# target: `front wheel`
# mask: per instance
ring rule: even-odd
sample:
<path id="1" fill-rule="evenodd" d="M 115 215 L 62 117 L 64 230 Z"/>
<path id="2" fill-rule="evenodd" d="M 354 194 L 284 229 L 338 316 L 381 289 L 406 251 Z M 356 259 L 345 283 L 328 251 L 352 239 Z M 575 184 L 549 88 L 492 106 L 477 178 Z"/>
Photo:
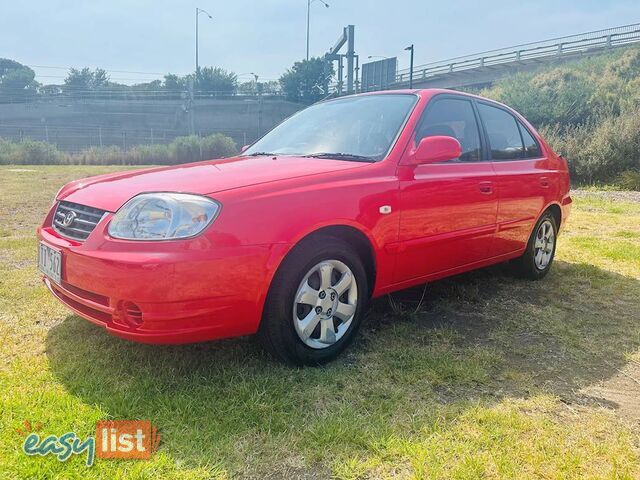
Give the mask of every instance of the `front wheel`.
<path id="1" fill-rule="evenodd" d="M 545 212 L 537 222 L 530 237 L 524 254 L 513 262 L 517 273 L 524 278 L 536 280 L 544 277 L 550 269 L 555 255 L 557 235 L 557 228 L 555 217 L 549 212 Z"/>
<path id="2" fill-rule="evenodd" d="M 367 277 L 361 260 L 348 243 L 333 237 L 320 237 L 306 241 L 297 247 L 286 258 L 273 279 L 265 305 L 262 321 L 258 334 L 264 346 L 277 357 L 290 363 L 310 365 L 318 365 L 332 360 L 349 345 L 359 327 L 368 299 Z"/>

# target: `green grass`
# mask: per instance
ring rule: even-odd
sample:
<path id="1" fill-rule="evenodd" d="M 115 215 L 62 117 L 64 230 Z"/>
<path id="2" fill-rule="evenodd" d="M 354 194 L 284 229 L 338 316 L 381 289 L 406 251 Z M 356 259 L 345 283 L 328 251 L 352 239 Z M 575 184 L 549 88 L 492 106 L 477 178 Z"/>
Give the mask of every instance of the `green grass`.
<path id="1" fill-rule="evenodd" d="M 108 167 L 30 167 L 25 172 L 2 166 L 0 180 L 0 478 L 328 478 L 481 478 L 638 478 L 640 474 L 640 426 L 613 403 L 587 393 L 592 386 L 617 379 L 621 371 L 640 362 L 640 204 L 604 201 L 587 195 L 576 200 L 568 228 L 560 237 L 556 264 L 546 280 L 532 283 L 515 279 L 501 266 L 430 284 L 422 306 L 415 312 L 422 288 L 393 295 L 402 308 L 391 309 L 386 297 L 375 301 L 358 340 L 340 360 L 322 368 L 293 369 L 274 362 L 248 338 L 188 346 L 145 346 L 122 341 L 68 312 L 45 291 L 36 272 L 34 230 L 61 184 L 71 179 L 114 170 Z M 83 438 L 93 434 L 97 420 L 108 419 L 149 419 L 161 430 L 161 449 L 148 461 L 97 460 L 89 469 L 79 457 L 63 463 L 52 457 L 28 457 L 21 452 L 22 438 L 16 431 L 26 419 L 42 423 L 41 432 L 60 434 L 72 430 Z"/>

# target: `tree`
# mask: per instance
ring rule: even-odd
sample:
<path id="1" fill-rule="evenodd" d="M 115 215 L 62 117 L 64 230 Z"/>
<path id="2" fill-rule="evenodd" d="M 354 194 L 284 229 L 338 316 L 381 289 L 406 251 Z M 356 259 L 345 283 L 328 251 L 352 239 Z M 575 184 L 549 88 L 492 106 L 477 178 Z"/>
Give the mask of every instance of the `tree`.
<path id="1" fill-rule="evenodd" d="M 64 92 L 63 91 L 63 85 L 49 84 L 48 85 L 44 85 L 38 88 L 38 92 L 40 95 L 47 96 L 52 96 L 59 95 Z"/>
<path id="2" fill-rule="evenodd" d="M 255 94 L 258 90 L 258 85 L 256 81 L 253 80 L 244 82 L 238 84 L 237 89 L 238 93 L 245 94 Z"/>
<path id="3" fill-rule="evenodd" d="M 35 80 L 35 73 L 32 69 L 13 60 L 0 58 L 0 101 L 23 101 L 26 96 L 31 93 L 35 93 L 38 84 Z"/>
<path id="4" fill-rule="evenodd" d="M 98 68 L 92 71 L 89 67 L 85 67 L 80 70 L 72 67 L 64 81 L 65 86 L 65 90 L 72 94 L 77 94 L 88 93 L 89 91 L 96 90 L 109 85 L 109 77 L 104 69 Z"/>
<path id="5" fill-rule="evenodd" d="M 280 77 L 279 81 L 282 90 L 288 100 L 298 102 L 309 104 L 319 100 L 328 94 L 330 80 L 334 74 L 333 65 L 323 58 L 315 57 L 308 60 L 298 61 Z"/>
<path id="6" fill-rule="evenodd" d="M 226 71 L 220 67 L 205 67 L 198 70 L 196 77 L 196 81 L 195 90 L 203 92 L 217 94 L 230 94 L 235 92 L 237 87 L 237 77 L 235 73 Z"/>
<path id="7" fill-rule="evenodd" d="M 271 95 L 275 94 L 280 93 L 280 85 L 278 81 L 274 80 L 264 82 L 258 81 L 254 80 L 243 82 L 238 84 L 237 89 L 238 93 L 245 94 L 260 94 Z"/>
<path id="8" fill-rule="evenodd" d="M 95 89 L 103 86 L 107 86 L 110 82 L 109 83 L 109 78 L 105 70 L 100 68 L 96 68 L 93 73 L 92 83 L 91 87 Z"/>
<path id="9" fill-rule="evenodd" d="M 179 94 L 184 91 L 186 87 L 184 79 L 175 74 L 168 73 L 164 77 L 163 88 L 168 91 L 174 93 Z"/>
<path id="10" fill-rule="evenodd" d="M 135 92 L 147 92 L 156 93 L 163 88 L 163 82 L 160 80 L 153 80 L 153 81 L 135 84 L 130 87 L 131 90 Z"/>
<path id="11" fill-rule="evenodd" d="M 262 89 L 263 93 L 268 94 L 276 94 L 281 93 L 279 81 L 273 80 L 272 80 L 265 82 L 261 82 Z"/>

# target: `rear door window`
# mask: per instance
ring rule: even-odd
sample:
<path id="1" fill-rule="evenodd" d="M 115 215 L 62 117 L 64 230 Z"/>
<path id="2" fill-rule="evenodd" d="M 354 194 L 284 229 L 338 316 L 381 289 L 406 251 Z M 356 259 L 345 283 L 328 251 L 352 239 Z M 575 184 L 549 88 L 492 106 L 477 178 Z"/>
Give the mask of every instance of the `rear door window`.
<path id="1" fill-rule="evenodd" d="M 462 153 L 458 161 L 479 161 L 481 157 L 481 150 L 479 130 L 471 101 L 464 99 L 444 98 L 432 100 L 434 103 L 429 105 L 426 112 L 423 116 L 416 132 L 416 145 L 423 138 L 430 136 L 450 136 L 456 138 L 462 146 Z"/>
<path id="2" fill-rule="evenodd" d="M 524 150 L 523 143 L 519 128 L 516 119 L 509 113 L 505 110 L 482 103 L 478 103 L 478 109 L 486 130 L 492 159 L 499 160 L 522 159 Z"/>

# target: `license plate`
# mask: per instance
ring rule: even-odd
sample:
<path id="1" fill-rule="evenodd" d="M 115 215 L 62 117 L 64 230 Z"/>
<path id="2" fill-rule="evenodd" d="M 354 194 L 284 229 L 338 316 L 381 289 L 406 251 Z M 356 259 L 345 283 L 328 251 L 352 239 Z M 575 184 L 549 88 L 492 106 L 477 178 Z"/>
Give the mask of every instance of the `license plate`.
<path id="1" fill-rule="evenodd" d="M 61 251 L 55 249 L 43 243 L 40 243 L 38 253 L 38 269 L 51 280 L 57 284 L 61 284 L 62 256 Z"/>

